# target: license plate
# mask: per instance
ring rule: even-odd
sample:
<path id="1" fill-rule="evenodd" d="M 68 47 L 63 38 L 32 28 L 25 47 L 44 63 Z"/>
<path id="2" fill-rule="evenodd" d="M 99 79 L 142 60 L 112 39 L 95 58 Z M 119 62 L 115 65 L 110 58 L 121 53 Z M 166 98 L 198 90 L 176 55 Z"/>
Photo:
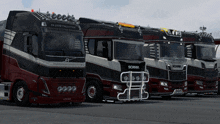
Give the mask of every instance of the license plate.
<path id="1" fill-rule="evenodd" d="M 174 94 L 176 94 L 183 93 L 182 89 L 175 89 L 173 93 Z"/>

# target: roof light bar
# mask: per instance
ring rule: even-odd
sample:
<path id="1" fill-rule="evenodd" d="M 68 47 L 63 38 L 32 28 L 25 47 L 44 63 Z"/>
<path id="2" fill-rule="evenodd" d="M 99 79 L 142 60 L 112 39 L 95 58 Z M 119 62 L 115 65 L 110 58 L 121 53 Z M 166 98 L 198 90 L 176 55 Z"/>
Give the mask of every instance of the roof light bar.
<path id="1" fill-rule="evenodd" d="M 57 16 L 54 12 L 52 15 L 52 19 L 56 19 Z"/>
<path id="2" fill-rule="evenodd" d="M 57 20 L 58 18 L 59 20 L 62 18 L 61 14 L 58 14 L 57 16 Z"/>
<path id="3" fill-rule="evenodd" d="M 120 25 L 124 27 L 135 28 L 135 26 L 131 24 L 121 23 L 123 22 L 118 22 L 118 25 Z"/>

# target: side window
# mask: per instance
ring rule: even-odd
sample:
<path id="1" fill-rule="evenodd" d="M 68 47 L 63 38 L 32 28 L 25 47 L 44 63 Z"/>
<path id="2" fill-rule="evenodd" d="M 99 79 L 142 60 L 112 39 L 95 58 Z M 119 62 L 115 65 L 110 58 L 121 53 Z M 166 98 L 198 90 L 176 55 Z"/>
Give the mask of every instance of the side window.
<path id="1" fill-rule="evenodd" d="M 95 47 L 95 39 L 90 39 L 88 43 L 88 50 L 90 54 L 95 55 L 94 51 Z"/>
<path id="2" fill-rule="evenodd" d="M 96 55 L 97 56 L 111 59 L 112 57 L 112 50 L 111 52 L 112 48 L 111 41 L 100 40 L 90 39 L 88 42 L 88 52 L 93 55 Z"/>
<path id="3" fill-rule="evenodd" d="M 25 38 L 24 41 L 25 41 L 24 44 L 24 51 L 28 53 L 32 52 L 31 51 L 32 41 L 32 36 L 28 35 L 23 38 Z"/>
<path id="4" fill-rule="evenodd" d="M 107 41 L 108 47 L 108 58 L 111 58 L 112 60 L 112 50 L 111 41 Z"/>
<path id="5" fill-rule="evenodd" d="M 103 44 L 105 42 L 101 41 L 97 41 L 97 53 L 96 51 L 97 55 L 97 56 L 104 57 L 103 54 L 103 47 L 104 49 Z"/>
<path id="6" fill-rule="evenodd" d="M 26 35 L 24 38 L 24 51 L 35 56 L 39 55 L 38 54 L 38 37 L 35 35 L 31 36 L 33 35 Z"/>
<path id="7" fill-rule="evenodd" d="M 97 41 L 97 56 L 98 56 L 106 58 L 111 59 L 111 41 L 107 41 L 106 40 L 102 41 Z"/>
<path id="8" fill-rule="evenodd" d="M 36 56 L 38 55 L 38 37 L 35 35 L 33 35 L 32 38 L 32 54 Z"/>

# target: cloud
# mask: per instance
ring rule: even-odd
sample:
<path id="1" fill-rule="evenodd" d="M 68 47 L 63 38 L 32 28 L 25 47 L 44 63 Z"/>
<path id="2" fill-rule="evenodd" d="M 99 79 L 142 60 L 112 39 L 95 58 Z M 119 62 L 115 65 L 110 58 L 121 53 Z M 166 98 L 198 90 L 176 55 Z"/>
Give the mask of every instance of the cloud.
<path id="1" fill-rule="evenodd" d="M 110 21 L 118 22 L 118 21 L 130 23 L 137 25 L 145 26 L 149 25 L 152 27 L 158 28 L 162 27 L 191 31 L 199 30 L 199 27 L 203 25 L 207 27 L 207 31 L 214 31 L 220 28 L 220 23 L 218 23 L 220 19 L 220 11 L 219 7 L 220 1 L 216 0 L 169 0 L 163 1 L 165 0 L 133 0 L 121 2 L 119 7 L 115 7 L 116 0 L 111 2 L 107 2 L 103 0 L 61 0 L 33 0 L 30 8 L 25 8 L 22 4 L 22 0 L 9 0 L 0 5 L 3 11 L 0 12 L 0 19 L 6 19 L 9 11 L 17 9 L 21 10 L 22 9 L 30 11 L 31 9 L 38 10 L 45 12 L 53 12 L 63 14 L 73 14 L 77 18 L 81 17 L 85 17 L 103 20 Z M 109 6 L 104 5 L 108 4 Z"/>
<path id="2" fill-rule="evenodd" d="M 194 31 L 199 30 L 199 27 L 203 25 L 207 27 L 207 32 L 213 32 L 214 36 L 220 38 L 220 7 L 219 9 L 220 1 L 218 0 L 165 0 L 167 1 L 161 0 L 130 0 L 120 1 L 120 5 L 116 6 L 116 0 L 110 2 L 110 0 L 107 2 L 103 0 L 48 0 L 33 0 L 31 7 L 27 8 L 23 7 L 22 0 L 6 0 L 0 4 L 1 11 L 0 12 L 0 20 L 6 20 L 10 10 L 25 10 L 30 11 L 31 9 L 38 10 L 40 9 L 41 12 L 53 12 L 61 14 L 65 14 L 69 13 L 71 15 L 73 14 L 76 18 L 85 17 L 102 20 L 118 22 L 125 22 L 137 25 L 148 26 L 156 28 L 162 27 L 175 29 L 179 30 Z"/>
<path id="3" fill-rule="evenodd" d="M 23 8 L 22 0 L 5 0 L 5 1 L 0 3 L 0 9 L 1 7 L 0 16 L 0 20 L 6 20 L 8 16 L 10 10 L 25 10 L 24 6 Z"/>

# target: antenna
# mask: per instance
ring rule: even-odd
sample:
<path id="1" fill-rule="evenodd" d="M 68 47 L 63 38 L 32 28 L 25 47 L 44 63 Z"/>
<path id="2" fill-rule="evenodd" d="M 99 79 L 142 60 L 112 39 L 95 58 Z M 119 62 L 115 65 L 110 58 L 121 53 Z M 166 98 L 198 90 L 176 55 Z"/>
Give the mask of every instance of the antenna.
<path id="1" fill-rule="evenodd" d="M 200 31 L 201 29 L 203 33 L 207 28 L 203 26 L 204 27 L 200 27 Z"/>

